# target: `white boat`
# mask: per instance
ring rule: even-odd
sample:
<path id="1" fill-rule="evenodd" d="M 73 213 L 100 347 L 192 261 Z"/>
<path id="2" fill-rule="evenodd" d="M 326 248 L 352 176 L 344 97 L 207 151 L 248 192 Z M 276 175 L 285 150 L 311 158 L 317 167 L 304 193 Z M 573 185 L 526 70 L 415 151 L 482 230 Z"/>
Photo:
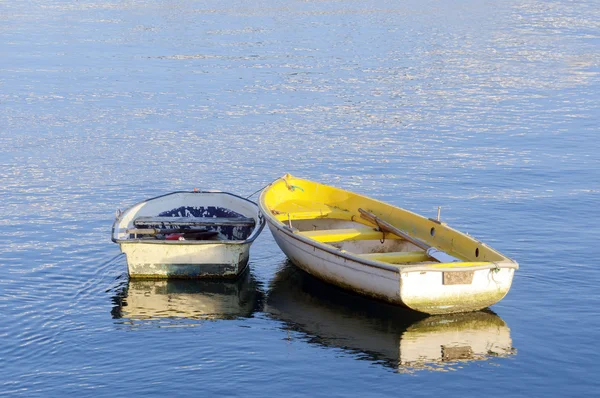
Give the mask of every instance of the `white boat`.
<path id="1" fill-rule="evenodd" d="M 112 231 L 112 240 L 120 245 L 121 251 L 126 254 L 129 274 L 131 278 L 235 278 L 244 271 L 248 263 L 250 246 L 263 229 L 264 220 L 255 203 L 249 200 L 230 193 L 218 191 L 195 191 L 191 192 L 175 192 L 140 202 L 122 212 L 118 212 Z"/>
<path id="2" fill-rule="evenodd" d="M 405 373 L 423 370 L 447 371 L 467 362 L 478 361 L 490 361 L 515 355 L 517 351 L 513 346 L 509 327 L 499 316 L 489 310 L 464 313 L 429 316 L 403 308 L 343 291 L 317 279 L 290 264 L 278 272 L 270 284 L 264 311 L 271 317 L 285 323 L 284 328 L 301 334 L 300 340 L 349 353 L 361 360 L 366 360 Z"/>
<path id="3" fill-rule="evenodd" d="M 474 238 L 451 228 L 437 219 L 429 219 L 403 209 L 357 194 L 288 175 L 284 175 L 262 191 L 259 206 L 277 243 L 290 260 L 301 269 L 323 280 L 354 292 L 426 313 L 435 314 L 475 311 L 497 303 L 509 292 L 515 270 L 519 268 L 516 262 Z"/>

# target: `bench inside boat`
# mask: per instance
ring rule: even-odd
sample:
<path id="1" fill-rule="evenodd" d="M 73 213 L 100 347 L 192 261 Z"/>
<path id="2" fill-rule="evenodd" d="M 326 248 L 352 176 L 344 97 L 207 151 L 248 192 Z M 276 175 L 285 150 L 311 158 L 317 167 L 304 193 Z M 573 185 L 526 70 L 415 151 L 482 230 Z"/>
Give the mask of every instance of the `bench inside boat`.
<path id="1" fill-rule="evenodd" d="M 380 231 L 376 226 L 370 226 L 368 221 L 358 222 L 354 213 L 327 205 L 310 203 L 310 207 L 305 207 L 300 203 L 295 202 L 291 203 L 283 203 L 273 212 L 277 219 L 295 230 L 297 234 L 351 253 L 366 260 L 379 261 L 391 264 L 426 263 L 437 263 L 424 250 L 403 238 L 392 233 Z"/>

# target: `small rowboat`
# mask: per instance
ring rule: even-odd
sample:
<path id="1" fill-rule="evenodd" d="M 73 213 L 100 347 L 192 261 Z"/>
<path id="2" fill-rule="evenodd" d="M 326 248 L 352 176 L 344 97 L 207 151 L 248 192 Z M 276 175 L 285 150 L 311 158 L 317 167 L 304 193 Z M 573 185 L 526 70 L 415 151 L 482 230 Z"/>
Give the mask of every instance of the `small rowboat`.
<path id="1" fill-rule="evenodd" d="M 401 305 L 427 314 L 442 314 L 480 310 L 500 301 L 509 291 L 517 263 L 474 238 L 453 229 L 438 220 L 426 218 L 406 210 L 357 194 L 314 182 L 293 177 L 288 174 L 274 182 L 261 193 L 259 206 L 278 245 L 295 265 L 312 275 L 337 286 L 374 298 Z"/>
<path id="2" fill-rule="evenodd" d="M 265 221 L 254 202 L 232 194 L 219 191 L 195 191 L 193 192 L 175 192 L 137 203 L 123 212 L 118 212 L 112 231 L 112 240 L 120 245 L 121 251 L 126 254 L 129 274 L 131 278 L 235 278 L 244 271 L 248 263 L 250 246 L 263 229 Z"/>

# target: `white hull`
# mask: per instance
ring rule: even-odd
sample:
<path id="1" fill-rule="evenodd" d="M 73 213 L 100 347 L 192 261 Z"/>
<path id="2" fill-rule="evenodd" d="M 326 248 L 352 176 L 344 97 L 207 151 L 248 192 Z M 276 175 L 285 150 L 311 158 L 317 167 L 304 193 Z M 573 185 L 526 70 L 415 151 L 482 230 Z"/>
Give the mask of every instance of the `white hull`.
<path id="1" fill-rule="evenodd" d="M 126 254 L 129 276 L 140 278 L 212 278 L 216 277 L 231 278 L 236 277 L 246 268 L 249 257 L 250 244 L 175 244 L 121 243 L 121 251 Z"/>
<path id="2" fill-rule="evenodd" d="M 392 265 L 386 266 L 359 259 L 346 252 L 320 245 L 294 233 L 280 224 L 275 224 L 268 220 L 269 227 L 277 243 L 289 259 L 297 266 L 307 272 L 325 281 L 346 289 L 395 304 L 400 304 L 421 312 L 437 314 L 472 311 L 488 307 L 502 299 L 509 291 L 514 273 L 512 268 L 487 268 L 471 271 L 473 276 L 471 284 L 444 284 L 444 274 L 466 271 L 459 271 L 416 269 L 402 269 Z"/>
<path id="3" fill-rule="evenodd" d="M 255 203 L 235 195 L 218 191 L 199 192 L 177 192 L 140 202 L 120 214 L 113 226 L 112 240 L 120 245 L 121 251 L 126 255 L 129 275 L 133 278 L 235 278 L 244 271 L 248 263 L 250 246 L 264 228 L 264 219 L 260 214 Z M 205 240 L 167 240 L 164 231 L 174 231 L 168 227 L 174 222 L 184 225 L 198 223 L 207 223 L 212 226 L 210 232 L 216 234 Z M 148 222 L 162 224 L 162 229 L 144 229 Z M 234 220 L 246 220 L 241 225 Z M 151 235 L 143 231 L 157 231 Z M 194 232 L 193 228 L 183 230 Z M 162 239 L 157 238 L 162 235 Z"/>

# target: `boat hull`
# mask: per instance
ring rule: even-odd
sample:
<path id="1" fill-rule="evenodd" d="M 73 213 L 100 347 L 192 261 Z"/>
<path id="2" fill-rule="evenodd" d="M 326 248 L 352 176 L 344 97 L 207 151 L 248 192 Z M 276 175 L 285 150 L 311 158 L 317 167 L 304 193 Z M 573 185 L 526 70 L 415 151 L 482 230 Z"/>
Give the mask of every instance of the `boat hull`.
<path id="1" fill-rule="evenodd" d="M 507 268 L 495 269 L 484 269 L 464 272 L 472 272 L 472 283 L 466 284 L 444 285 L 444 271 L 403 271 L 399 268 L 392 267 L 388 269 L 370 265 L 360 261 L 356 261 L 332 250 L 325 250 L 310 243 L 304 242 L 276 224 L 268 222 L 269 228 L 277 244 L 294 265 L 314 276 L 334 285 L 372 298 L 407 307 L 420 312 L 431 314 L 445 314 L 480 310 L 499 302 L 509 291 L 514 273 L 514 269 Z"/>
<path id="2" fill-rule="evenodd" d="M 399 293 L 399 274 L 390 270 L 374 267 L 367 267 L 353 260 L 344 258 L 333 252 L 327 251 L 297 239 L 293 234 L 288 232 L 276 225 L 267 223 L 276 242 L 283 252 L 296 266 L 310 274 L 325 281 L 349 290 L 396 304 L 402 304 Z"/>
<path id="3" fill-rule="evenodd" d="M 495 269 L 482 269 L 474 271 L 462 271 L 472 280 L 470 284 L 444 284 L 444 272 L 435 271 L 423 272 L 401 272 L 400 294 L 403 304 L 412 309 L 429 314 L 442 314 L 475 311 L 486 308 L 502 300 L 510 289 L 515 270 L 511 268 L 497 268 Z"/>
<path id="4" fill-rule="evenodd" d="M 248 264 L 250 244 L 190 244 L 192 245 L 133 243 L 121 243 L 121 251 L 126 254 L 129 275 L 133 278 L 235 278 L 243 272 Z"/>

